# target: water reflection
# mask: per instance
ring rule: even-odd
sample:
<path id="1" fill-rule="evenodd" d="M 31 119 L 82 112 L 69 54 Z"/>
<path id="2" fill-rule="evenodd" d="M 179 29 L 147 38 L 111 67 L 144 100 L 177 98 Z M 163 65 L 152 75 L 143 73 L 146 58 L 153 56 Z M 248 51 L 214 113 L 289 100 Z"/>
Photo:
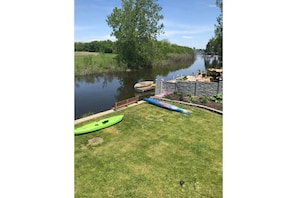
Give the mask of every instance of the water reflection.
<path id="1" fill-rule="evenodd" d="M 216 56 L 212 57 L 204 57 L 204 61 L 205 67 L 206 69 L 213 68 L 222 68 L 222 57 Z"/>

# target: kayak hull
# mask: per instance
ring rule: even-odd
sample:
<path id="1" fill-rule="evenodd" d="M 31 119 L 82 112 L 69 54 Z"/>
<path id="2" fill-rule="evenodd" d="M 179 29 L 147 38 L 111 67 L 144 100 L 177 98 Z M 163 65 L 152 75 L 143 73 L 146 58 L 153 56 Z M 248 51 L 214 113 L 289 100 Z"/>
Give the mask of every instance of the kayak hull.
<path id="1" fill-rule="evenodd" d="M 123 119 L 124 115 L 116 115 L 118 116 L 113 116 L 108 118 L 97 121 L 92 122 L 83 126 L 79 127 L 74 130 L 74 134 L 77 135 L 88 133 L 100 130 L 108 127 L 118 123 Z"/>
<path id="2" fill-rule="evenodd" d="M 163 102 L 160 101 L 155 99 L 149 98 L 144 98 L 143 100 L 151 104 L 153 104 L 160 107 L 166 108 L 170 110 L 176 111 L 181 113 L 188 114 L 189 116 L 190 112 L 189 111 L 173 105 Z"/>

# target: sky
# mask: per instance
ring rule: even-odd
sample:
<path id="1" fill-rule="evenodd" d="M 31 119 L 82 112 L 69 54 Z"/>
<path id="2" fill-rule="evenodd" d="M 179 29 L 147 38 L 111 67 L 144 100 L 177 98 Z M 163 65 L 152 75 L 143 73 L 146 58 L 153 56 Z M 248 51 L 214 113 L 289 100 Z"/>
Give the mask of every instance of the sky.
<path id="1" fill-rule="evenodd" d="M 182 0 L 184 1 L 176 0 L 172 1 L 166 0 L 158 0 L 157 2 L 162 8 L 161 14 L 165 17 L 161 22 L 165 25 L 164 31 L 165 33 L 158 37 L 158 40 L 167 39 L 170 43 L 198 49 L 205 49 L 207 43 L 214 35 L 214 30 L 217 23 L 216 19 L 220 14 L 220 10 L 216 5 L 216 0 Z M 116 41 L 115 37 L 111 37 L 112 29 L 107 24 L 106 20 L 108 15 L 110 15 L 115 7 L 121 8 L 121 0 L 75 0 L 74 7 L 74 13 L 75 19 L 74 23 L 75 38 L 75 42 L 88 42 L 96 40 L 108 40 Z"/>

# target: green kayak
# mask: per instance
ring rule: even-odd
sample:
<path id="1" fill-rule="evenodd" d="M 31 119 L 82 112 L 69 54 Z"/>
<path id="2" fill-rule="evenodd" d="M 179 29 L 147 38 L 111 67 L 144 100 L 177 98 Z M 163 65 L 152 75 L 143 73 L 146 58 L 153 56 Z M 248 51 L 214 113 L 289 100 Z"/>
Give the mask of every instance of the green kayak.
<path id="1" fill-rule="evenodd" d="M 123 119 L 124 115 L 118 115 L 116 116 L 110 117 L 108 118 L 93 122 L 77 128 L 74 130 L 74 134 L 77 135 L 91 132 L 95 131 L 100 130 L 113 125 L 119 122 Z"/>

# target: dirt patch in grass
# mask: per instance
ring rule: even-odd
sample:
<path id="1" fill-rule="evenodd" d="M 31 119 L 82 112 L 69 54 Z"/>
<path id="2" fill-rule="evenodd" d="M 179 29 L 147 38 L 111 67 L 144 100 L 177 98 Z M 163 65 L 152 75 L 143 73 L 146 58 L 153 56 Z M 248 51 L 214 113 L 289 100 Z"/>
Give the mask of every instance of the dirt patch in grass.
<path id="1" fill-rule="evenodd" d="M 105 131 L 106 133 L 113 134 L 119 134 L 119 131 L 114 127 L 108 127 L 110 128 L 106 128 Z"/>
<path id="2" fill-rule="evenodd" d="M 99 137 L 96 137 L 88 140 L 88 145 L 94 146 L 99 144 L 103 143 L 103 138 Z"/>

